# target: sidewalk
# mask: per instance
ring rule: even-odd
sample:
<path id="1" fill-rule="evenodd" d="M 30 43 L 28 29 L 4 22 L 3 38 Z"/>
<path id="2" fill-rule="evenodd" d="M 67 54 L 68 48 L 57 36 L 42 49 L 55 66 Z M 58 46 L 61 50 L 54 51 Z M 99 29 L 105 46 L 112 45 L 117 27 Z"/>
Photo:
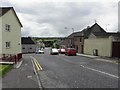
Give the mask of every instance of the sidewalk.
<path id="1" fill-rule="evenodd" d="M 95 58 L 99 56 L 97 56 L 89 55 L 77 53 L 77 55 L 82 56 L 88 57 L 91 58 Z"/>
<path id="2" fill-rule="evenodd" d="M 15 65 L 14 63 L 14 68 L 18 68 L 22 65 L 23 61 L 23 57 L 21 60 L 20 58 L 20 62 L 19 60 Z"/>
<path id="3" fill-rule="evenodd" d="M 120 63 L 120 58 L 113 58 L 107 57 L 95 56 L 91 55 L 81 54 L 77 53 L 78 56 L 82 56 L 92 58 L 95 60 L 108 62 L 115 63 L 117 64 Z"/>

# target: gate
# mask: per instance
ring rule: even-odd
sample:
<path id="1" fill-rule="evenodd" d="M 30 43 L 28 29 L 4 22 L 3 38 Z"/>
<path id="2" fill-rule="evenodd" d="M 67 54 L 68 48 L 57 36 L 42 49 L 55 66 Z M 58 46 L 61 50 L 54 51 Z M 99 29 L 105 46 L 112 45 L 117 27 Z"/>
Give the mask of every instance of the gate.
<path id="1" fill-rule="evenodd" d="M 118 42 L 113 42 L 112 45 L 112 57 L 116 57 L 120 58 L 120 41 Z"/>

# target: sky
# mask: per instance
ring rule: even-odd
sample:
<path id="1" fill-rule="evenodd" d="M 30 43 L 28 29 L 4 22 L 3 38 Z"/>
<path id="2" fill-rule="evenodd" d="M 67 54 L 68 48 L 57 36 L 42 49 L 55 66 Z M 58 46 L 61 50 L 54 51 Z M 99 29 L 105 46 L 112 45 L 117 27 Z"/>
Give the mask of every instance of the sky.
<path id="1" fill-rule="evenodd" d="M 88 26 L 92 26 L 95 22 L 96 21 L 105 31 L 110 32 L 117 32 L 118 30 L 118 4 L 119 0 L 89 0 L 89 3 L 88 0 L 0 0 L 2 2 L 1 6 L 13 6 L 23 26 L 22 30 L 22 36 L 27 37 L 27 36 L 36 37 L 65 37 L 73 33 L 72 27 L 74 30 L 74 32 L 77 32 L 82 30 Z"/>

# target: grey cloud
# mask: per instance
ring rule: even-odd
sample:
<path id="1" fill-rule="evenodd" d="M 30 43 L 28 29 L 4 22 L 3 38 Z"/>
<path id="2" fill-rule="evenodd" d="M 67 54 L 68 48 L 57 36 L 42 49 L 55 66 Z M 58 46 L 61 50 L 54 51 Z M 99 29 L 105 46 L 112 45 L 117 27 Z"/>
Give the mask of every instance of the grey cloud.
<path id="1" fill-rule="evenodd" d="M 105 6 L 105 4 L 98 2 L 59 2 L 61 3 L 55 2 L 41 2 L 43 3 L 39 3 L 33 4 L 29 6 L 22 7 L 19 5 L 15 5 L 16 10 L 20 13 L 22 13 L 23 16 L 24 14 L 33 15 L 33 17 L 29 20 L 33 20 L 31 21 L 38 23 L 38 25 L 42 25 L 43 23 L 50 24 L 47 26 L 46 24 L 47 29 L 39 29 L 43 31 L 40 35 L 48 36 L 53 35 L 57 36 L 59 34 L 61 36 L 66 36 L 73 32 L 72 31 L 71 29 L 64 29 L 64 27 L 74 28 L 76 32 L 77 31 L 80 30 L 88 26 L 89 25 L 94 23 L 95 19 L 98 20 L 101 16 L 101 15 L 105 14 L 107 10 L 105 9 L 109 9 Z M 29 35 L 30 33 L 24 32 L 27 30 L 23 30 L 23 35 Z M 32 29 L 30 28 L 33 26 L 29 26 L 28 32 L 31 32 Z M 24 29 L 28 29 L 28 28 L 24 28 Z M 26 19 L 28 19 L 27 16 Z M 24 27 L 26 27 L 25 25 Z"/>

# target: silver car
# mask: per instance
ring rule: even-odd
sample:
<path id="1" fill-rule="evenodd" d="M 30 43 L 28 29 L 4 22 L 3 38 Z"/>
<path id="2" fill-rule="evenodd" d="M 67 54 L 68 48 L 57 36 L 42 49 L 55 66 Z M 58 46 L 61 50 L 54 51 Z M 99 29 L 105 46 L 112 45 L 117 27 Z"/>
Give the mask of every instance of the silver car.
<path id="1" fill-rule="evenodd" d="M 51 48 L 50 53 L 52 55 L 58 55 L 59 53 L 58 49 L 54 48 Z"/>
<path id="2" fill-rule="evenodd" d="M 44 54 L 44 51 L 39 49 L 37 51 L 36 49 L 36 54 Z"/>

